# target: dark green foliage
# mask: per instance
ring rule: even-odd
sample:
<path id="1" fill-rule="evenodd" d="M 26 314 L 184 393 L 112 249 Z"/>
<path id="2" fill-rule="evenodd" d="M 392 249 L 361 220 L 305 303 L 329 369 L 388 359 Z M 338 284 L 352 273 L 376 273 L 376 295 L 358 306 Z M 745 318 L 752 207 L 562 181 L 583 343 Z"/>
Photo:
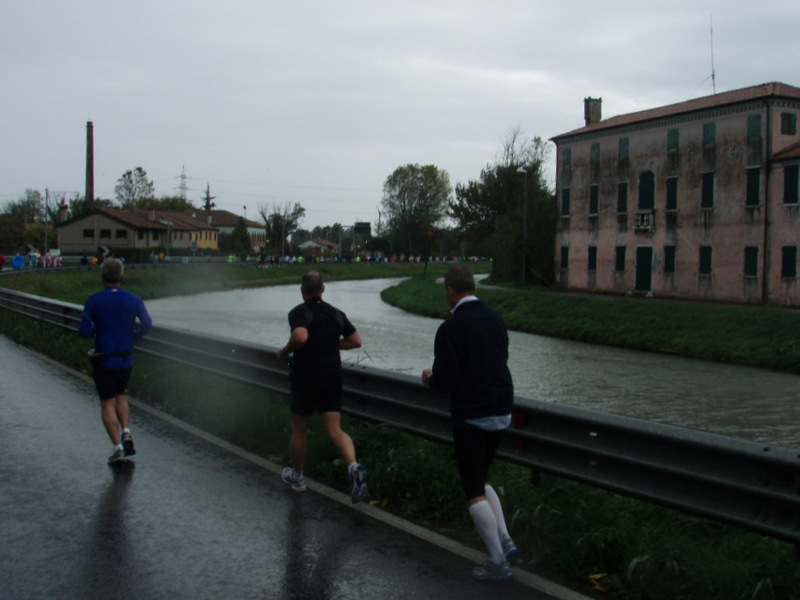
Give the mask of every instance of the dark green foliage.
<path id="1" fill-rule="evenodd" d="M 249 254 L 253 252 L 250 236 L 247 231 L 245 220 L 240 216 L 231 235 L 230 244 L 230 252 L 237 254 Z"/>

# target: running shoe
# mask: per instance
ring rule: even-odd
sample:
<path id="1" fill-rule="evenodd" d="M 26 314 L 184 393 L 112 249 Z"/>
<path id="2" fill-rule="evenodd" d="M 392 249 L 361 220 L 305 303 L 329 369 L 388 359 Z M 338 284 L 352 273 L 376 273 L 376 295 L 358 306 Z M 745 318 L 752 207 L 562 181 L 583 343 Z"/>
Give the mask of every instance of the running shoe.
<path id="1" fill-rule="evenodd" d="M 131 456 L 136 454 L 136 452 L 131 434 L 128 432 L 124 432 L 121 437 L 121 442 L 123 446 L 125 456 Z"/>
<path id="2" fill-rule="evenodd" d="M 500 566 L 493 563 L 488 559 L 483 565 L 475 567 L 472 572 L 473 578 L 479 581 L 496 581 L 494 582 L 507 581 L 513 579 L 513 575 L 509 563 L 504 561 Z"/>
<path id="3" fill-rule="evenodd" d="M 521 557 L 522 553 L 516 546 L 514 542 L 511 538 L 507 538 L 502 541 L 502 546 L 503 552 L 507 561 L 512 562 L 516 561 Z"/>
<path id="4" fill-rule="evenodd" d="M 292 467 L 285 467 L 282 472 L 282 480 L 291 487 L 293 491 L 301 492 L 306 490 L 306 485 L 302 474 L 298 475 Z"/>
<path id="5" fill-rule="evenodd" d="M 113 453 L 109 456 L 108 460 L 108 464 L 111 465 L 127 461 L 127 457 L 126 457 L 123 449 L 115 449 Z"/>
<path id="6" fill-rule="evenodd" d="M 368 488 L 366 482 L 367 470 L 362 464 L 357 464 L 354 468 L 350 470 L 350 486 L 352 503 L 356 504 L 366 499 L 368 494 Z"/>

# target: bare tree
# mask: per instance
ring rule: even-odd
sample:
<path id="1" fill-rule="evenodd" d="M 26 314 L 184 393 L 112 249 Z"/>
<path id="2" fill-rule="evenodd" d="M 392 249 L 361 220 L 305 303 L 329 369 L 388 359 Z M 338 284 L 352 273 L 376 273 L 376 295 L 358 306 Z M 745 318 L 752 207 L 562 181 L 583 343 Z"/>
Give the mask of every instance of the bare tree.
<path id="1" fill-rule="evenodd" d="M 287 201 L 281 205 L 279 202 L 274 202 L 272 206 L 271 212 L 265 204 L 258 204 L 257 209 L 265 225 L 265 230 L 267 239 L 272 241 L 278 255 L 284 255 L 284 249 L 286 240 L 293 232 L 297 230 L 301 221 L 305 215 L 305 209 L 298 203 L 293 203 Z"/>
<path id="2" fill-rule="evenodd" d="M 512 167 L 517 168 L 521 166 L 526 168 L 531 167 L 540 168 L 549 153 L 549 149 L 545 141 L 541 137 L 527 138 L 519 126 L 515 126 L 508 133 L 503 143 L 500 156 L 497 162 L 498 166 Z"/>

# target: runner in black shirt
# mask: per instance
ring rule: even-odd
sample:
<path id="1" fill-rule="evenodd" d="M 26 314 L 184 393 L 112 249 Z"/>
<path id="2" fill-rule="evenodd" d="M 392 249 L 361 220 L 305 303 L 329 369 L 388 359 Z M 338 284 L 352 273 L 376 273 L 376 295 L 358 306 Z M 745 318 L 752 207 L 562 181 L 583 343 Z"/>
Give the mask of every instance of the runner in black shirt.
<path id="1" fill-rule="evenodd" d="M 283 469 L 282 478 L 295 491 L 305 491 L 304 470 L 307 448 L 307 431 L 314 409 L 318 410 L 325 432 L 340 452 L 348 466 L 353 504 L 365 499 L 367 495 L 366 468 L 357 462 L 354 445 L 349 435 L 341 429 L 342 377 L 340 350 L 354 349 L 361 347 L 361 337 L 343 312 L 321 300 L 325 288 L 320 272 L 310 271 L 302 277 L 301 292 L 304 302 L 289 311 L 290 338 L 286 345 L 277 352 L 278 359 L 287 363 L 290 355 L 294 354 L 291 388 L 292 429 L 290 443 L 290 453 L 293 466 Z"/>

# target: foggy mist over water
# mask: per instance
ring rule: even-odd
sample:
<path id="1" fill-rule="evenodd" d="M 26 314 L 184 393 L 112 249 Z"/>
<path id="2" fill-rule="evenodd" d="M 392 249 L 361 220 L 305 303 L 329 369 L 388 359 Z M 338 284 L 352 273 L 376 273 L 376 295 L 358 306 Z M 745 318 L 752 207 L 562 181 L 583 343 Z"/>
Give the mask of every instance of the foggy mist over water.
<path id="1" fill-rule="evenodd" d="M 511 332 L 509 365 L 518 396 L 576 406 L 669 423 L 793 447 L 800 447 L 800 376 L 658 354 L 640 352 Z M 343 360 L 416 376 L 432 364 L 434 336 L 440 320 L 412 315 L 381 301 L 379 291 L 398 282 L 397 278 L 327 283 L 323 299 L 344 311 L 362 336 L 363 348 L 342 353 Z M 299 282 L 295 285 L 238 290 L 147 301 L 148 310 L 157 324 L 280 348 L 289 338 L 288 311 L 302 301 Z M 442 291 L 442 314 L 446 309 L 446 299 Z"/>

